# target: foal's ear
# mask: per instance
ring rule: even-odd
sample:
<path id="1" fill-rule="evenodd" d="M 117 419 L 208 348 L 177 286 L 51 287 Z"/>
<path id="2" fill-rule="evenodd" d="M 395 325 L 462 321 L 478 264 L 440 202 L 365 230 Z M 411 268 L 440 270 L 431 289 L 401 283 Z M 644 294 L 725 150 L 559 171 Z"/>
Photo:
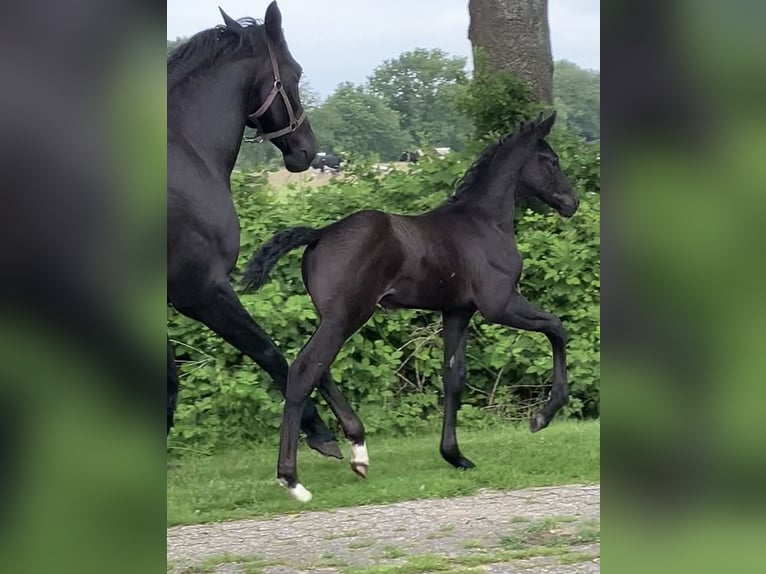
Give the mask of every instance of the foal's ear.
<path id="1" fill-rule="evenodd" d="M 232 18 L 219 6 L 219 10 L 221 14 L 227 29 L 228 29 L 236 33 L 240 33 L 244 30 L 241 24 Z"/>
<path id="2" fill-rule="evenodd" d="M 282 25 L 282 16 L 276 1 L 276 0 L 270 3 L 265 14 L 264 25 L 269 38 L 276 44 L 281 44 L 284 40 Z"/>
<path id="3" fill-rule="evenodd" d="M 552 114 L 547 118 L 543 120 L 541 114 L 537 122 L 535 129 L 536 133 L 540 139 L 545 138 L 550 132 L 555 122 L 556 116 L 556 111 L 554 110 Z"/>

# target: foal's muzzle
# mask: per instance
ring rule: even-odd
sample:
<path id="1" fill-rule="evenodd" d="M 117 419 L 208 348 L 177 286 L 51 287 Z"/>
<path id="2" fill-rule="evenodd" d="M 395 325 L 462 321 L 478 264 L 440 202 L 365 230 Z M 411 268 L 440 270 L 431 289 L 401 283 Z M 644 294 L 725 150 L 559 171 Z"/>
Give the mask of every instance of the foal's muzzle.
<path id="1" fill-rule="evenodd" d="M 571 195 L 557 195 L 554 196 L 558 203 L 558 211 L 563 217 L 570 218 L 576 213 L 580 202 L 578 198 Z"/>

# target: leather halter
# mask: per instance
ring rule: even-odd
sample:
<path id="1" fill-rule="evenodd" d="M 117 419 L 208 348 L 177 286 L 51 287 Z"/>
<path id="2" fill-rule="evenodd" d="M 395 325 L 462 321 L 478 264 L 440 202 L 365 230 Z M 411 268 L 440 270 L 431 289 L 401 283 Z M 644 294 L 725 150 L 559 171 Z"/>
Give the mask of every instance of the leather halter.
<path id="1" fill-rule="evenodd" d="M 285 91 L 282 83 L 276 58 L 272 49 L 271 42 L 267 40 L 266 44 L 273 71 L 274 82 L 271 90 L 262 105 L 254 112 L 248 116 L 248 120 L 255 126 L 256 134 L 254 141 L 264 141 L 276 138 L 295 131 L 303 122 L 306 118 L 305 110 L 302 109 L 300 116 L 296 118 L 293 108 L 288 96 Z M 264 133 L 258 119 L 268 111 L 273 103 L 277 95 L 281 95 L 287 111 L 289 119 L 289 125 L 282 129 L 271 132 Z"/>

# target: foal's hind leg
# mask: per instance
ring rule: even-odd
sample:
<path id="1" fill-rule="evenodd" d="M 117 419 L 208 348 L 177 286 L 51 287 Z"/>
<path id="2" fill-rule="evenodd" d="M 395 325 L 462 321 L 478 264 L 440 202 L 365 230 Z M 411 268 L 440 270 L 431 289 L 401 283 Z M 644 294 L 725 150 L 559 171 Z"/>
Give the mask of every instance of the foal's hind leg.
<path id="1" fill-rule="evenodd" d="M 282 354 L 269 337 L 255 322 L 241 304 L 229 283 L 221 281 L 212 287 L 212 292 L 205 299 L 205 303 L 193 306 L 178 308 L 180 312 L 203 323 L 232 345 L 250 357 L 262 368 L 268 372 L 284 396 L 286 392 L 288 366 Z M 319 415 L 313 402 L 307 401 L 303 410 L 300 425 L 307 434 L 307 444 L 324 455 L 342 459 L 343 457 L 333 434 L 327 427 Z"/>
<path id="2" fill-rule="evenodd" d="M 358 325 L 351 328 L 343 322 L 322 321 L 314 334 L 298 355 L 290 367 L 280 439 L 280 446 L 277 473 L 278 480 L 287 487 L 291 495 L 301 502 L 309 502 L 312 494 L 299 483 L 297 473 L 297 449 L 299 416 L 305 402 L 311 392 L 320 382 L 348 336 L 355 331 Z M 359 323 L 362 325 L 366 317 Z"/>
<path id="3" fill-rule="evenodd" d="M 558 317 L 542 310 L 532 304 L 517 292 L 513 291 L 503 310 L 497 310 L 487 314 L 482 311 L 487 319 L 494 322 L 529 331 L 543 332 L 551 343 L 553 355 L 553 377 L 550 397 L 540 412 L 533 416 L 530 421 L 530 431 L 536 432 L 546 427 L 551 421 L 560 408 L 567 402 L 568 394 L 568 387 L 566 365 L 566 345 L 568 337 L 565 329 Z"/>
<path id="4" fill-rule="evenodd" d="M 468 324 L 473 313 L 450 313 L 444 312 L 443 318 L 444 357 L 442 372 L 445 399 L 444 406 L 443 424 L 440 450 L 444 459 L 457 468 L 466 469 L 472 468 L 476 465 L 461 455 L 456 436 L 457 412 L 460 406 L 461 396 L 464 389 L 466 372 L 465 357 Z"/>
<path id="5" fill-rule="evenodd" d="M 362 422 L 341 392 L 332 380 L 329 370 L 325 370 L 321 377 L 318 390 L 325 399 L 341 425 L 345 435 L 351 446 L 352 454 L 350 463 L 353 471 L 366 479 L 367 470 L 369 466 L 369 458 L 365 441 L 365 430 Z"/>

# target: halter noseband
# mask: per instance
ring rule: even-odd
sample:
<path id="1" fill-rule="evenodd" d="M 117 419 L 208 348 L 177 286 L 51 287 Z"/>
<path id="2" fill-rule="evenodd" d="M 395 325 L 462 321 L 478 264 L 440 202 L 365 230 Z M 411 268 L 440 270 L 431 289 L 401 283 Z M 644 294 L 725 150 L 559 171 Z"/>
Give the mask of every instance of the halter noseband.
<path id="1" fill-rule="evenodd" d="M 260 107 L 254 112 L 248 116 L 248 120 L 255 126 L 256 132 L 255 141 L 265 141 L 276 138 L 295 131 L 303 122 L 306 118 L 305 110 L 302 109 L 300 116 L 296 119 L 293 108 L 288 96 L 285 91 L 281 79 L 277 61 L 271 46 L 271 42 L 267 40 L 266 44 L 273 72 L 274 82 L 273 86 L 266 99 Z M 276 131 L 264 133 L 258 119 L 268 111 L 278 94 L 281 95 L 288 113 L 289 121 L 289 126 Z"/>

